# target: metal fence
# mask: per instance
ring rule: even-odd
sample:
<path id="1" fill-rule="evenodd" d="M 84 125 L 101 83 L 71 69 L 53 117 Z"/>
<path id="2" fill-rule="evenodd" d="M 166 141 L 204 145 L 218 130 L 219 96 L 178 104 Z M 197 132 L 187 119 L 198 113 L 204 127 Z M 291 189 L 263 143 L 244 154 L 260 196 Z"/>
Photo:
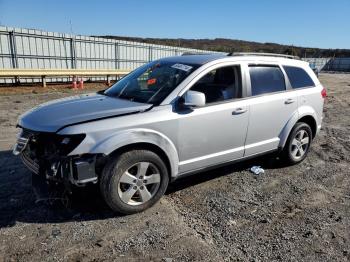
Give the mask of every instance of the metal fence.
<path id="1" fill-rule="evenodd" d="M 314 66 L 320 71 L 324 70 L 325 65 L 330 61 L 330 58 L 302 58 L 302 60 L 309 62 L 311 66 L 312 65 Z"/>
<path id="2" fill-rule="evenodd" d="M 100 38 L 51 32 L 47 32 L 33 29 L 26 29 L 7 27 L 0 27 L 0 69 L 9 69 L 13 68 L 30 69 L 133 69 L 149 61 L 169 56 L 180 55 L 185 52 L 202 53 L 209 53 L 210 51 L 169 46 Z M 303 58 L 307 61 L 315 65 L 321 71 L 345 71 L 350 72 L 350 58 Z M 68 81 L 68 78 L 48 78 L 47 81 Z M 31 82 L 42 81 L 39 79 L 25 79 L 21 78 L 21 82 Z M 12 83 L 16 79 L 0 79 L 0 83 Z M 103 79 L 94 77 L 93 80 Z"/>
<path id="3" fill-rule="evenodd" d="M 344 72 L 350 72 L 350 58 L 348 57 L 336 57 L 334 58 L 306 58 L 302 59 L 314 65 L 318 68 L 319 71 Z"/>
<path id="4" fill-rule="evenodd" d="M 315 65 L 319 70 L 319 71 L 323 71 L 342 72 L 350 72 L 350 58 L 303 58 L 303 60 L 308 62 L 311 64 Z"/>
<path id="5" fill-rule="evenodd" d="M 164 57 L 178 55 L 180 55 L 185 52 L 204 53 L 209 53 L 210 51 L 160 45 L 150 44 L 135 42 L 100 38 L 43 31 L 31 29 L 24 29 L 8 27 L 0 27 L 0 69 L 20 68 L 23 69 L 134 69 L 147 62 Z M 14 81 L 13 79 L 0 79 L 2 83 L 10 83 Z M 67 78 L 63 79 L 52 78 L 47 81 L 67 81 Z M 21 79 L 21 82 L 34 81 L 41 81 L 34 79 Z"/>

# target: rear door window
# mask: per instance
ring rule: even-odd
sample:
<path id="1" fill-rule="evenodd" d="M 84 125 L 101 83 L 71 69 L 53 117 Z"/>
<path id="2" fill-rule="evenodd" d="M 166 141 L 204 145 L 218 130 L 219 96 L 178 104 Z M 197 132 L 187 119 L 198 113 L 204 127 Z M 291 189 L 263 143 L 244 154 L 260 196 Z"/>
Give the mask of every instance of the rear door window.
<path id="1" fill-rule="evenodd" d="M 310 87 L 314 87 L 315 85 L 313 81 L 306 71 L 303 69 L 299 67 L 289 66 L 283 66 L 284 70 L 285 70 L 289 80 L 293 88 L 299 88 Z"/>
<path id="2" fill-rule="evenodd" d="M 285 80 L 284 75 L 280 68 L 278 66 L 250 65 L 249 70 L 251 82 L 251 90 L 252 96 L 260 95 L 265 94 L 283 91 L 286 90 Z"/>

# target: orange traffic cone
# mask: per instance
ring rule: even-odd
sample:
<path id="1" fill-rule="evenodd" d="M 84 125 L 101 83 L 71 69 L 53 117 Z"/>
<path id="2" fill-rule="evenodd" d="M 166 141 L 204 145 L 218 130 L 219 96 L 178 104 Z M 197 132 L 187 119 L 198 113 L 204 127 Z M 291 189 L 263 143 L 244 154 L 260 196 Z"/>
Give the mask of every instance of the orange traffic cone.
<path id="1" fill-rule="evenodd" d="M 72 82 L 72 89 L 76 89 L 77 87 L 76 77 L 73 77 Z"/>
<path id="2" fill-rule="evenodd" d="M 79 82 L 78 88 L 81 89 L 85 88 L 84 87 L 84 82 L 82 77 Z"/>

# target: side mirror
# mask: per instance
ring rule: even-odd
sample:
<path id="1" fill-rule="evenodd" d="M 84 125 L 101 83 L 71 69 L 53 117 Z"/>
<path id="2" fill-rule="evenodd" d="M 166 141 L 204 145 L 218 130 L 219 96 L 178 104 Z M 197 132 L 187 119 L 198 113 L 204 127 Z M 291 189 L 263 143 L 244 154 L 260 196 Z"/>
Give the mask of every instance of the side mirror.
<path id="1" fill-rule="evenodd" d="M 184 103 L 182 103 L 186 106 L 195 107 L 200 107 L 204 106 L 206 102 L 205 95 L 204 93 L 196 91 L 192 91 L 190 90 L 186 92 L 184 96 Z"/>

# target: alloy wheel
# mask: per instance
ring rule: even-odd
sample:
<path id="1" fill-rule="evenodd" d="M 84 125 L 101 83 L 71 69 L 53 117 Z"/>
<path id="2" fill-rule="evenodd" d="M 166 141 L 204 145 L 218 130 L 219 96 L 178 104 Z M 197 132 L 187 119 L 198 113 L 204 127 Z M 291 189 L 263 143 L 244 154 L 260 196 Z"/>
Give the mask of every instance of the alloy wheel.
<path id="1" fill-rule="evenodd" d="M 118 193 L 121 200 L 125 203 L 129 205 L 139 205 L 143 204 L 151 199 L 157 192 L 160 186 L 161 178 L 159 170 L 153 163 L 147 162 L 139 162 L 129 167 L 120 178 L 118 185 Z"/>
<path id="2" fill-rule="evenodd" d="M 296 134 L 291 144 L 290 151 L 291 154 L 294 159 L 297 160 L 301 159 L 306 153 L 308 149 L 310 141 L 310 138 L 308 132 L 302 129 L 296 133 Z"/>

